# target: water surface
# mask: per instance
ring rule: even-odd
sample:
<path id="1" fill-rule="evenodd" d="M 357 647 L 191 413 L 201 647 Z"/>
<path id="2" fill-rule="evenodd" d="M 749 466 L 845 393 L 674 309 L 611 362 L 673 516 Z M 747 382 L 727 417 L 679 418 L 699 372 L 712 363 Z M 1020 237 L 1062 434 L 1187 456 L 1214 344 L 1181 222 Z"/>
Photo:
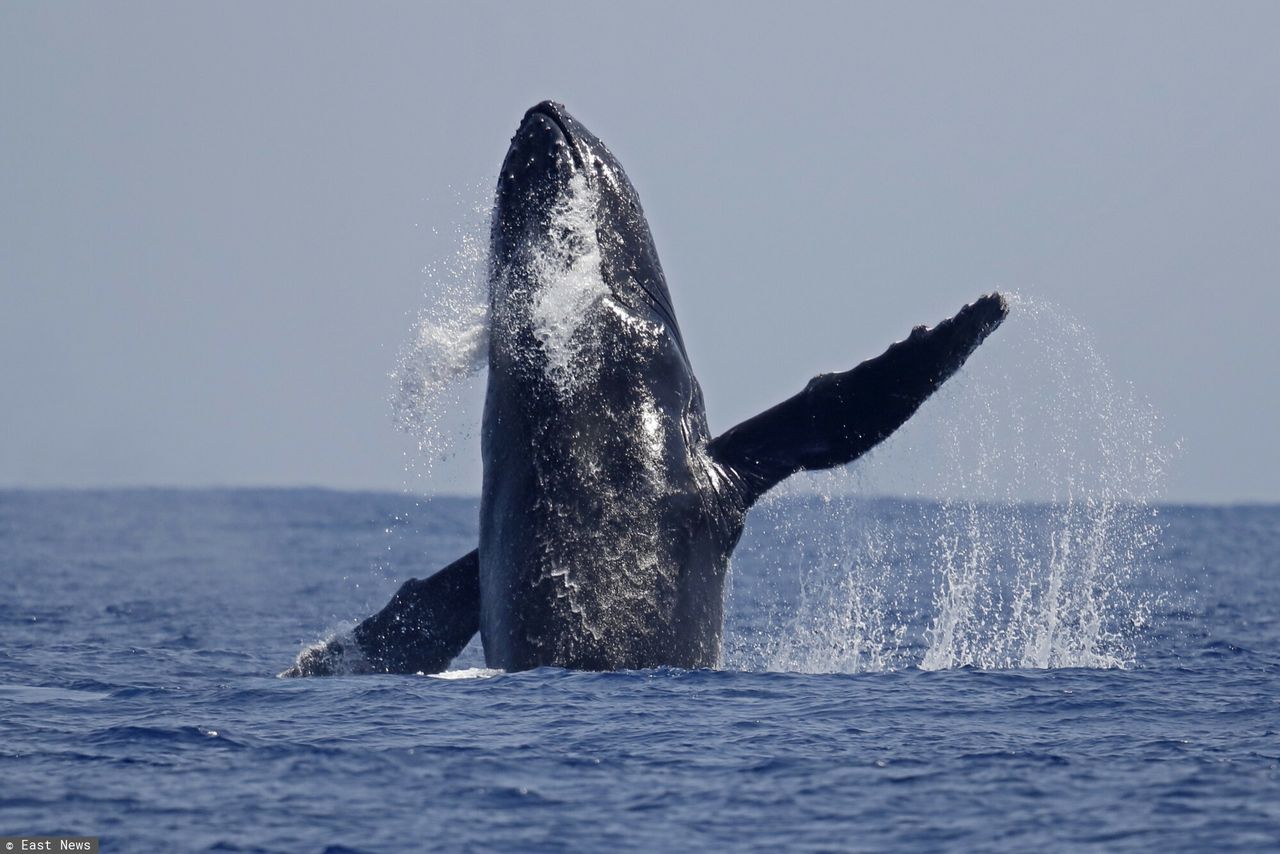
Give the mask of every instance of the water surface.
<path id="1" fill-rule="evenodd" d="M 1052 506 L 1008 508 L 887 501 L 824 503 L 787 498 L 754 512 L 734 565 L 723 671 L 456 673 L 449 679 L 403 676 L 276 680 L 302 644 L 382 606 L 400 580 L 435 569 L 475 546 L 476 502 L 306 490 L 0 492 L 0 832 L 99 834 L 104 850 L 383 851 L 392 848 L 571 850 L 674 848 L 852 850 L 1097 849 L 1256 850 L 1280 844 L 1280 507 L 1163 508 L 1153 517 L 1143 509 L 1101 533 Z M 1100 537 L 1108 553 L 1059 552 L 1064 539 Z M 1152 524 L 1160 534 L 1146 550 L 1121 553 Z M 459 672 L 484 665 L 474 646 L 455 664 Z"/>

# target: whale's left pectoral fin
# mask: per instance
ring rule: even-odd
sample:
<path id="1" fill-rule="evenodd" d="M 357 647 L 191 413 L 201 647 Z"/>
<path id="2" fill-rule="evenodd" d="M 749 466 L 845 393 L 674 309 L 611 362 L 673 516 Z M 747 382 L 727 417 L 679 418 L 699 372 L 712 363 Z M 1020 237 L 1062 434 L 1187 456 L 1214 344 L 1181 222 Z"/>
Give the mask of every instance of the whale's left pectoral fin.
<path id="1" fill-rule="evenodd" d="M 957 371 L 973 351 L 1006 318 L 1007 304 L 998 293 L 983 297 L 931 329 L 917 327 L 908 338 L 891 346 L 885 353 L 846 372 L 816 376 L 801 393 L 730 429 L 709 444 L 710 455 L 739 482 L 747 507 L 774 485 L 797 471 L 829 468 L 855 460 L 898 429 L 944 381 Z"/>
<path id="2" fill-rule="evenodd" d="M 334 637 L 302 651 L 292 667 L 279 675 L 283 677 L 338 675 L 356 673 L 436 673 L 445 670 L 479 629 L 479 605 L 478 550 L 474 550 L 428 578 L 408 580 L 381 611 L 363 621 L 349 633 Z"/>

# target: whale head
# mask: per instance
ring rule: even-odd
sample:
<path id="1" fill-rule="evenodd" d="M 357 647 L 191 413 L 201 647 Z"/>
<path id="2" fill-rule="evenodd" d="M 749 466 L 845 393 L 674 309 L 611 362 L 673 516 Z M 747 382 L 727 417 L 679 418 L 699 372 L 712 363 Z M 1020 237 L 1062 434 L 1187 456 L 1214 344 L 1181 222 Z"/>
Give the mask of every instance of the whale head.
<path id="1" fill-rule="evenodd" d="M 601 304 L 664 327 L 679 340 L 679 332 L 665 279 L 639 197 L 618 160 L 602 141 L 557 103 L 546 100 L 527 110 L 511 142 L 498 181 L 491 232 L 490 293 L 496 336 L 500 341 L 505 326 L 516 332 L 527 329 L 545 346 L 554 346 L 558 335 L 568 341 Z"/>

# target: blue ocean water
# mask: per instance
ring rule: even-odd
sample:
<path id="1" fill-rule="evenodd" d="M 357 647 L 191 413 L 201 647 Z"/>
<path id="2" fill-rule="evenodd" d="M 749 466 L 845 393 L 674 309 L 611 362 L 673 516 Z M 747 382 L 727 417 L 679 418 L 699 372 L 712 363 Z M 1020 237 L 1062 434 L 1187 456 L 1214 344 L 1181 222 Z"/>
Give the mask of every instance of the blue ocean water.
<path id="1" fill-rule="evenodd" d="M 475 501 L 312 490 L 0 491 L 0 833 L 99 835 L 105 851 L 599 850 L 688 848 L 821 850 L 1266 849 L 1280 843 L 1280 508 L 992 506 L 857 500 L 780 499 L 754 512 L 734 565 L 723 670 L 484 674 L 477 648 L 468 649 L 449 679 L 405 675 L 277 680 L 301 646 L 382 606 L 402 579 L 430 572 L 475 546 Z"/>

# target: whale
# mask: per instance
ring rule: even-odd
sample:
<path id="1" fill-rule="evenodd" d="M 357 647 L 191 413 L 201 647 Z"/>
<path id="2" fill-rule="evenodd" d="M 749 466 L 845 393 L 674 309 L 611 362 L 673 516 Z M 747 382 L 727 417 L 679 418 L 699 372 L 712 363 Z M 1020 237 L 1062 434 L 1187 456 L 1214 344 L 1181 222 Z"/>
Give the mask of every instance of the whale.
<path id="1" fill-rule="evenodd" d="M 661 667 L 714 668 L 721 660 L 726 578 L 750 508 L 779 483 L 796 473 L 847 465 L 878 445 L 909 419 L 1003 321 L 1009 309 L 1000 293 L 984 295 L 932 327 L 919 326 L 880 355 L 843 372 L 818 374 L 796 394 L 718 435 L 713 435 L 652 235 L 636 189 L 609 148 L 559 104 L 547 100 L 528 109 L 510 143 L 498 177 L 490 233 L 488 375 L 481 429 L 482 479 L 477 548 L 426 578 L 407 580 L 384 608 L 349 631 L 303 650 L 282 677 L 348 673 L 433 673 L 443 671 L 479 632 L 487 666 L 513 672 L 546 666 L 599 671 Z"/>

